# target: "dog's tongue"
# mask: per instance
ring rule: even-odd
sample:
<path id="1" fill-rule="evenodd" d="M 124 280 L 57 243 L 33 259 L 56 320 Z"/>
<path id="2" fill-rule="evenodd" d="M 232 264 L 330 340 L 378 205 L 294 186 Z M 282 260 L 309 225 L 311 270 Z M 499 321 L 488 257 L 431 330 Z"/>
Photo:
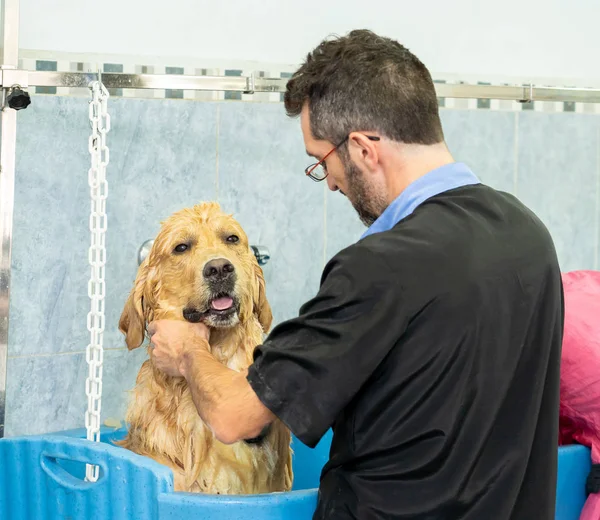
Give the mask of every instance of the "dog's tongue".
<path id="1" fill-rule="evenodd" d="M 211 305 L 213 309 L 218 310 L 225 310 L 230 308 L 233 306 L 233 302 L 232 298 L 228 297 L 221 297 L 223 298 L 218 298 L 212 301 Z"/>

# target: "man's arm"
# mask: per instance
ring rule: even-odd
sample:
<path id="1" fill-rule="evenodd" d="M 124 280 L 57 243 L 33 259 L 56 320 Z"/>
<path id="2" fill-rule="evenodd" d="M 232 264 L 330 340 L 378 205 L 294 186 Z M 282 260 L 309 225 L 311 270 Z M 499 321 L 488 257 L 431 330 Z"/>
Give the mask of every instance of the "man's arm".
<path id="1" fill-rule="evenodd" d="M 187 380 L 194 403 L 202 419 L 212 430 L 219 441 L 225 444 L 231 444 L 240 440 L 258 437 L 266 426 L 274 420 L 275 416 L 262 404 L 246 379 L 247 370 L 241 373 L 230 369 L 217 361 L 207 349 L 207 345 L 200 348 L 189 349 L 183 352 L 180 368 L 181 375 Z"/>
<path id="2" fill-rule="evenodd" d="M 327 266 L 318 295 L 303 306 L 299 316 L 277 325 L 262 345 L 258 345 L 253 353 L 254 361 L 245 374 L 234 372 L 214 359 L 208 350 L 209 329 L 201 323 L 193 324 L 180 321 L 154 322 L 147 328 L 156 347 L 153 356 L 156 367 L 167 373 L 176 376 L 184 375 L 189 383 L 198 413 L 222 442 L 228 443 L 259 436 L 265 426 L 277 417 L 306 445 L 314 447 L 342 410 L 348 404 L 406 330 L 411 314 L 410 301 L 404 298 L 396 277 L 378 255 L 363 247 L 357 247 L 340 252 Z"/>
<path id="3" fill-rule="evenodd" d="M 257 438 L 266 426 L 274 420 L 275 416 L 262 404 L 246 379 L 247 372 L 239 373 L 219 363 L 209 351 L 209 329 L 202 323 L 192 323 L 176 320 L 159 320 L 149 324 L 148 331 L 153 346 L 152 355 L 155 366 L 166 374 L 176 377 L 184 376 L 192 393 L 192 399 L 201 418 L 211 429 L 219 441 L 229 445 L 239 440 Z"/>

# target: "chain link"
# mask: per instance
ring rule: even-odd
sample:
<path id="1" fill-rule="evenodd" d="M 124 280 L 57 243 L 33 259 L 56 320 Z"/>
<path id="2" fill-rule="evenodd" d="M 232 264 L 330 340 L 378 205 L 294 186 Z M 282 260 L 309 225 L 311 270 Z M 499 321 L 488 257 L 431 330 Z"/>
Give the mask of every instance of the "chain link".
<path id="1" fill-rule="evenodd" d="M 91 268 L 91 275 L 88 285 L 88 295 L 91 301 L 91 309 L 87 317 L 87 327 L 90 333 L 90 342 L 86 351 L 86 360 L 88 364 L 88 376 L 85 387 L 88 403 L 88 408 L 85 414 L 85 424 L 87 431 L 87 440 L 100 442 L 100 421 L 102 386 L 103 350 L 103 337 L 105 325 L 104 309 L 106 292 L 104 274 L 106 259 L 105 234 L 107 227 L 106 202 L 108 191 L 108 184 L 106 180 L 106 167 L 109 162 L 109 149 L 106 144 L 106 135 L 110 130 L 110 117 L 107 110 L 108 92 L 99 80 L 90 85 L 92 97 L 89 106 L 89 118 L 92 130 L 89 140 L 89 150 L 91 157 L 91 166 L 88 172 L 88 181 L 90 189 L 91 209 L 89 224 L 91 235 L 91 243 L 88 254 L 89 263 Z M 86 481 L 97 482 L 100 467 L 86 464 Z"/>

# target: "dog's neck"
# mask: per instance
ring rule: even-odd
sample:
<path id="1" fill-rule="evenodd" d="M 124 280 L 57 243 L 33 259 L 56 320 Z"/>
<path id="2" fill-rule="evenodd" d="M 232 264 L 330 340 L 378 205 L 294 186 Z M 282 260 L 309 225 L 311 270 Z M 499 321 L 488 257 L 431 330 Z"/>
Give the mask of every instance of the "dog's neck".
<path id="1" fill-rule="evenodd" d="M 210 342 L 212 355 L 222 363 L 237 370 L 245 368 L 251 364 L 253 349 L 262 342 L 261 328 L 256 319 L 252 316 L 247 322 L 239 324 L 232 328 L 223 329 L 215 328 L 211 329 Z"/>
<path id="2" fill-rule="evenodd" d="M 210 351 L 217 360 L 224 365 L 236 370 L 243 370 L 252 363 L 252 355 L 255 347 L 261 344 L 263 339 L 262 334 L 262 329 L 257 318 L 253 315 L 249 319 L 230 328 L 211 328 L 210 335 Z M 155 309 L 153 319 L 157 319 L 185 320 L 179 313 L 172 312 L 168 310 Z"/>

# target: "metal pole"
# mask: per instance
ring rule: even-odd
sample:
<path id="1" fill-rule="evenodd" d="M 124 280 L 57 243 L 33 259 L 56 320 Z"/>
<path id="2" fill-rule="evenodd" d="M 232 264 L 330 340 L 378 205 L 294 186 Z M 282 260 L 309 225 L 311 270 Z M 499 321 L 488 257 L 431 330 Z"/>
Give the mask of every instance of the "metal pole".
<path id="1" fill-rule="evenodd" d="M 6 375 L 8 352 L 9 308 L 13 215 L 16 144 L 16 122 L 17 112 L 5 105 L 9 86 L 3 85 L 1 92 L 0 141 L 0 438 L 4 437 L 4 431 L 6 412 Z M 19 0 L 1 0 L 0 7 L 0 42 L 2 46 L 0 60 L 0 67 L 3 71 L 11 69 L 16 71 L 18 63 Z"/>
<path id="2" fill-rule="evenodd" d="M 288 80 L 284 78 L 267 78 L 252 76 L 206 76 L 147 74 L 102 73 L 102 83 L 109 89 L 174 89 L 200 91 L 233 91 L 247 93 L 280 93 L 285 92 Z M 532 84 L 524 85 L 495 85 L 436 83 L 435 87 L 438 97 L 448 98 L 512 100 L 522 102 L 543 101 L 593 103 L 600 103 L 600 88 L 576 88 L 536 86 Z M 23 87 L 30 86 L 88 88 L 90 82 L 97 79 L 97 73 L 36 71 L 4 71 L 0 78 L 0 83 L 5 88 L 10 87 L 16 83 Z"/>

